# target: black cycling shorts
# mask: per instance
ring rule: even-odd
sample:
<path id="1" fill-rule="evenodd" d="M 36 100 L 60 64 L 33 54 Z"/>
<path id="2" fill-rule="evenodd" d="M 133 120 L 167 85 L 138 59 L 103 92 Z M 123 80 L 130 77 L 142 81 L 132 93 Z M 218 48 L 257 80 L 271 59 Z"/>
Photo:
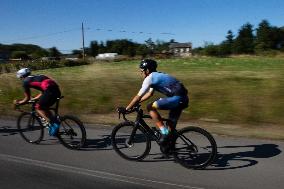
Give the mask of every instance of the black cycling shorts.
<path id="1" fill-rule="evenodd" d="M 51 87 L 45 90 L 39 100 L 36 105 L 36 109 L 43 110 L 49 109 L 57 100 L 61 95 L 61 93 L 58 87 L 57 86 L 55 87 Z"/>

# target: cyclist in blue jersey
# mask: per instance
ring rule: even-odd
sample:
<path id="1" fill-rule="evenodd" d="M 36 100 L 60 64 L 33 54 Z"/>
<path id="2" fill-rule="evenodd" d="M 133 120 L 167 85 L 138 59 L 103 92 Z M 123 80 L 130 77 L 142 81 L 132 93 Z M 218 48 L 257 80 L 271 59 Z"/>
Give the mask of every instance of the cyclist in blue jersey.
<path id="1" fill-rule="evenodd" d="M 23 81 L 24 95 L 24 99 L 20 100 L 14 100 L 14 104 L 17 105 L 21 105 L 25 104 L 30 100 L 38 100 L 35 107 L 39 115 L 49 122 L 49 134 L 52 136 L 56 136 L 57 133 L 59 129 L 59 121 L 54 117 L 49 109 L 49 107 L 53 105 L 56 102 L 57 98 L 61 96 L 61 93 L 59 87 L 55 81 L 44 75 L 31 75 L 31 70 L 28 68 L 22 68 L 24 69 L 20 69 L 17 73 L 17 77 L 21 79 Z M 31 95 L 31 88 L 35 89 L 40 91 L 40 92 L 36 97 L 32 98 Z"/>
<path id="2" fill-rule="evenodd" d="M 155 122 L 158 129 L 160 129 L 162 136 L 160 140 L 160 144 L 166 144 L 168 140 L 170 133 L 171 127 L 175 128 L 178 120 L 181 114 L 182 110 L 188 106 L 189 99 L 188 98 L 188 92 L 182 83 L 175 78 L 165 73 L 157 72 L 157 61 L 149 59 L 141 60 L 140 67 L 144 80 L 142 86 L 138 93 L 132 100 L 126 108 L 119 108 L 118 111 L 126 111 L 132 108 L 136 104 L 144 101 L 148 99 L 153 95 L 154 91 L 157 91 L 165 95 L 166 97 L 157 100 L 147 105 L 147 109 L 150 115 Z M 171 120 L 171 123 L 164 124 L 158 110 L 169 110 L 169 120 Z"/>

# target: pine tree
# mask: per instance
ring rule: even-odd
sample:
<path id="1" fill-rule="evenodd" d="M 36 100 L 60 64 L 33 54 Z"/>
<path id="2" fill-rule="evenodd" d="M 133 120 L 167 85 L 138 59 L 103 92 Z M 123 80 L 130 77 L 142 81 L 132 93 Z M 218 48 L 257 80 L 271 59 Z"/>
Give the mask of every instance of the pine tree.
<path id="1" fill-rule="evenodd" d="M 55 47 L 53 47 L 49 49 L 49 55 L 50 57 L 54 57 L 59 58 L 61 55 L 60 51 Z"/>
<path id="2" fill-rule="evenodd" d="M 230 29 L 227 33 L 226 40 L 221 43 L 219 47 L 219 55 L 223 56 L 232 54 L 233 51 L 232 51 L 234 39 L 234 37 L 233 33 Z"/>
<path id="3" fill-rule="evenodd" d="M 253 27 L 250 23 L 246 23 L 248 24 L 243 25 L 239 31 L 233 46 L 234 46 L 234 52 L 238 54 L 249 54 L 254 53 L 254 42 Z"/>
<path id="4" fill-rule="evenodd" d="M 256 50 L 259 51 L 263 51 L 274 48 L 273 47 L 273 36 L 272 38 L 273 33 L 272 28 L 267 20 L 263 20 L 259 25 L 257 29 L 256 30 L 256 42 L 255 40 Z"/>

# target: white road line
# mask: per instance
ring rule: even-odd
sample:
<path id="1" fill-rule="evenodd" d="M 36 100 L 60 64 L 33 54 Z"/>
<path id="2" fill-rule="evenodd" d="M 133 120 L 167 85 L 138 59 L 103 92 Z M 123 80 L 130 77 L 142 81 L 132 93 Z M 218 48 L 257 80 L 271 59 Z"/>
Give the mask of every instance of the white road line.
<path id="1" fill-rule="evenodd" d="M 65 165 L 54 163 L 26 158 L 20 157 L 4 154 L 0 154 L 0 159 L 6 161 L 14 162 L 29 165 L 35 166 L 42 167 L 55 170 L 68 172 L 78 174 L 95 177 L 111 180 L 128 183 L 139 185 L 149 186 L 153 186 L 153 184 L 165 188 L 171 187 L 178 188 L 200 189 L 204 189 L 204 188 L 188 186 L 186 185 L 182 185 L 174 183 L 165 182 L 146 179 L 134 177 L 121 175 L 102 171 L 99 171 L 81 168 Z"/>

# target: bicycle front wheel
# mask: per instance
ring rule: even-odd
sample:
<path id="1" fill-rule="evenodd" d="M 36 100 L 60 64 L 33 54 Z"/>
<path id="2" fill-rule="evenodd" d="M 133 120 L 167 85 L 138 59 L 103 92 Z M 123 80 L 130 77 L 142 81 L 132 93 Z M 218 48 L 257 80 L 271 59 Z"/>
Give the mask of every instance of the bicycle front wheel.
<path id="1" fill-rule="evenodd" d="M 136 161 L 144 159 L 149 153 L 151 146 L 150 138 L 148 136 L 145 130 L 141 127 L 136 127 L 134 123 L 135 122 L 123 122 L 116 126 L 113 130 L 111 136 L 112 144 L 115 151 L 124 159 Z"/>
<path id="2" fill-rule="evenodd" d="M 43 138 L 44 133 L 44 129 L 39 119 L 34 115 L 32 113 L 24 112 L 19 117 L 17 121 L 17 127 L 19 132 L 23 139 L 29 143 L 39 144 L 40 142 Z"/>
<path id="3" fill-rule="evenodd" d="M 73 116 L 72 116 L 67 115 L 60 118 L 61 122 L 58 134 L 59 141 L 66 147 L 70 149 L 78 149 L 82 148 L 85 144 L 86 140 L 86 132 L 85 127 L 84 127 L 82 122 L 77 118 Z"/>
<path id="4" fill-rule="evenodd" d="M 198 169 L 202 169 L 206 167 L 211 164 L 214 160 L 217 154 L 217 146 L 215 141 L 212 135 L 205 130 L 201 128 L 197 127 L 187 127 L 177 132 L 177 135 L 175 139 L 175 144 L 174 151 L 173 155 L 177 162 L 178 162 L 185 167 L 189 168 Z"/>

